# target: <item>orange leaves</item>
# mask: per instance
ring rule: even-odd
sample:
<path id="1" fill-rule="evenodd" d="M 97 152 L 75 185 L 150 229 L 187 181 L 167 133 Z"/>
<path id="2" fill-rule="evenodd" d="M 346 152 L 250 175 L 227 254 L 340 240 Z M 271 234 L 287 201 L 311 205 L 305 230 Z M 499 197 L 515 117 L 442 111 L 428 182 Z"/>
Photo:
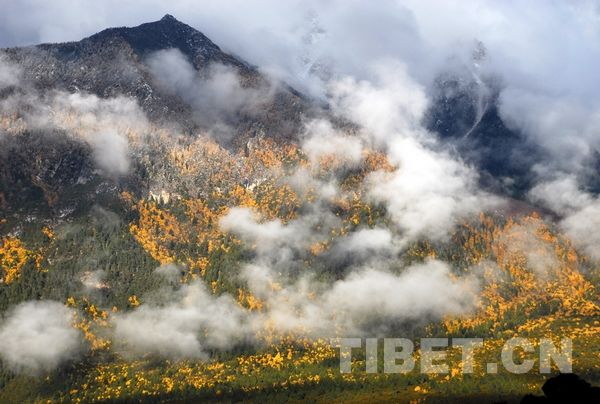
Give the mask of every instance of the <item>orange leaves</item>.
<path id="1" fill-rule="evenodd" d="M 239 368 L 241 373 L 245 375 L 250 374 L 258 374 L 265 368 L 270 368 L 280 370 L 283 366 L 288 356 L 283 355 L 278 350 L 275 354 L 269 353 L 259 355 L 241 356 L 237 358 Z"/>
<path id="2" fill-rule="evenodd" d="M 130 231 L 146 251 L 155 259 L 162 264 L 174 262 L 174 254 L 168 247 L 170 243 L 183 243 L 188 242 L 188 232 L 180 226 L 179 222 L 174 216 L 167 212 L 160 210 L 154 202 L 147 202 L 141 201 L 136 205 L 140 216 L 138 224 L 130 224 Z"/>
<path id="3" fill-rule="evenodd" d="M 7 284 L 9 284 L 16 280 L 20 275 L 22 267 L 28 262 L 32 252 L 26 249 L 18 238 L 9 236 L 0 239 L 1 244 L 0 247 L 0 267 L 2 270 L 2 276 L 1 281 Z"/>
<path id="4" fill-rule="evenodd" d="M 507 316 L 519 315 L 526 317 L 533 315 L 543 307 L 559 315 L 596 315 L 600 313 L 592 284 L 580 272 L 581 259 L 568 241 L 554 232 L 536 215 L 527 216 L 517 220 L 508 219 L 504 225 L 495 224 L 493 219 L 481 214 L 479 227 L 465 225 L 466 233 L 463 249 L 469 264 L 482 266 L 486 282 L 481 294 L 481 305 L 478 313 L 469 318 L 447 321 L 446 326 L 449 331 L 465 328 L 469 329 L 491 322 L 493 330 L 502 324 Z"/>
<path id="5" fill-rule="evenodd" d="M 243 307 L 247 307 L 251 311 L 258 310 L 256 311 L 260 311 L 264 308 L 264 303 L 259 299 L 255 297 L 249 293 L 240 288 L 238 291 L 238 304 Z"/>
<path id="6" fill-rule="evenodd" d="M 85 339 L 89 344 L 92 351 L 108 349 L 111 344 L 110 340 L 100 337 L 99 335 L 98 329 L 108 327 L 108 312 L 100 309 L 95 305 L 91 303 L 85 297 L 78 302 L 74 297 L 69 297 L 66 302 L 66 306 L 74 308 L 80 307 L 81 311 L 76 312 L 73 324 L 74 328 L 78 329 L 82 332 Z"/>
<path id="7" fill-rule="evenodd" d="M 133 196 L 130 192 L 126 191 L 122 191 L 120 195 L 121 199 L 126 203 L 129 208 L 130 208 L 135 205 L 135 200 Z"/>
<path id="8" fill-rule="evenodd" d="M 310 253 L 314 256 L 320 255 L 322 253 L 327 250 L 328 246 L 328 242 L 314 242 L 310 247 Z"/>
<path id="9" fill-rule="evenodd" d="M 196 260 L 193 260 L 193 258 L 190 258 L 188 262 L 189 267 L 192 273 L 198 273 L 202 276 L 204 276 L 206 271 L 206 269 L 209 263 L 209 261 L 207 257 L 200 257 Z M 209 253 L 211 252 L 210 245 L 209 243 Z"/>
<path id="10" fill-rule="evenodd" d="M 295 218 L 297 211 L 301 205 L 301 201 L 298 195 L 286 184 L 277 185 L 272 181 L 268 181 L 261 184 L 257 191 L 257 202 L 254 208 L 260 212 L 263 218 L 270 220 L 279 219 L 285 223 Z"/>
<path id="11" fill-rule="evenodd" d="M 231 175 L 235 163 L 231 158 L 231 154 L 220 146 L 213 140 L 207 137 L 199 137 L 189 144 L 183 145 L 176 145 L 170 150 L 168 155 L 169 159 L 178 170 L 181 175 L 196 175 L 202 171 L 220 169 L 223 175 Z"/>
<path id="12" fill-rule="evenodd" d="M 226 207 L 211 209 L 202 199 L 183 199 L 166 208 L 159 208 L 155 202 L 140 201 L 136 206 L 140 216 L 138 223 L 130 223 L 130 232 L 147 252 L 155 259 L 162 264 L 177 262 L 186 266 L 194 278 L 197 274 L 204 275 L 209 262 L 208 256 L 219 250 L 228 251 L 229 247 L 226 242 L 226 235 L 220 231 L 218 223 L 221 217 L 226 211 Z M 169 211 L 171 210 L 180 212 L 177 216 Z M 184 214 L 180 214 L 182 209 Z"/>
<path id="13" fill-rule="evenodd" d="M 137 296 L 135 295 L 131 295 L 128 299 L 129 305 L 132 307 L 136 307 L 140 305 L 141 304 Z"/>
<path id="14" fill-rule="evenodd" d="M 379 151 L 375 151 L 371 150 L 366 152 L 364 158 L 363 171 L 367 173 L 379 170 L 390 172 L 394 171 L 396 169 L 389 161 L 386 154 Z"/>
<path id="15" fill-rule="evenodd" d="M 258 138 L 247 147 L 247 158 L 245 161 L 245 167 L 247 172 L 253 171 L 260 167 L 264 167 L 276 171 L 280 171 L 287 165 L 294 165 L 300 161 L 300 151 L 295 144 L 288 144 L 278 145 L 273 139 L 262 139 Z"/>
<path id="16" fill-rule="evenodd" d="M 195 240 L 189 240 L 192 242 L 201 245 L 206 244 L 208 254 L 211 254 L 219 249 L 227 250 L 228 248 L 224 243 L 224 235 L 219 228 L 219 220 L 227 210 L 226 206 L 215 210 L 209 208 L 207 204 L 201 199 L 191 199 L 182 201 L 186 208 L 186 218 L 188 222 L 188 229 L 196 236 Z M 208 264 L 208 257 L 189 257 L 188 262 L 191 269 L 198 269 L 201 275 L 203 275 Z"/>
<path id="17" fill-rule="evenodd" d="M 229 200 L 232 206 L 236 206 L 252 208 L 257 205 L 253 192 L 246 188 L 239 185 L 236 185 L 229 194 Z"/>
<path id="18" fill-rule="evenodd" d="M 46 235 L 49 240 L 54 240 L 55 238 L 55 234 L 52 229 L 46 226 L 44 226 L 41 231 L 42 231 L 43 234 Z"/>

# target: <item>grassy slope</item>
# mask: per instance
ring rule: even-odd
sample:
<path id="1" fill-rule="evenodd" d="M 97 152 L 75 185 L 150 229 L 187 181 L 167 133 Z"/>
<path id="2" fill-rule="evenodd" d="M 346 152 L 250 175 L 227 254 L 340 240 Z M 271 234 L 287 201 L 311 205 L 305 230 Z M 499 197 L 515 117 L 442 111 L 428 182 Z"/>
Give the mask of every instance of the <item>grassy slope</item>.
<path id="1" fill-rule="evenodd" d="M 320 357 L 314 347 L 294 350 L 291 361 L 285 356 L 279 367 L 255 359 L 256 368 L 249 366 L 250 372 L 245 372 L 238 359 L 219 361 L 209 365 L 193 364 L 182 365 L 161 362 L 143 361 L 110 365 L 100 371 L 96 368 L 76 368 L 62 376 L 54 376 L 46 380 L 18 377 L 9 382 L 0 393 L 0 402 L 23 402 L 52 400 L 58 402 L 89 401 L 93 398 L 105 401 L 136 402 L 142 400 L 149 402 L 241 401 L 254 402 L 345 402 L 349 403 L 376 402 L 409 402 L 415 400 L 419 402 L 517 402 L 527 393 L 541 394 L 541 386 L 548 376 L 537 373 L 537 361 L 533 371 L 523 375 L 510 374 L 501 369 L 497 375 L 483 375 L 479 364 L 499 361 L 499 348 L 505 339 L 490 339 L 483 350 L 476 354 L 475 373 L 471 375 L 424 375 L 414 372 L 403 375 L 369 375 L 364 372 L 364 360 L 354 362 L 352 375 L 341 375 L 338 370 L 338 359 L 325 349 Z M 540 324 L 527 324 L 528 331 L 507 332 L 505 336 L 545 337 L 549 335 L 573 337 L 573 371 L 594 384 L 600 384 L 600 318 L 584 318 L 558 319 Z M 459 364 L 460 352 L 449 349 L 447 364 Z M 164 377 L 168 377 L 174 382 L 170 391 Z M 317 358 L 317 363 L 309 363 L 301 358 Z M 261 355 L 253 355 L 244 358 L 256 358 Z M 127 380 L 134 382 L 127 387 Z M 145 379 L 147 383 L 138 384 Z"/>

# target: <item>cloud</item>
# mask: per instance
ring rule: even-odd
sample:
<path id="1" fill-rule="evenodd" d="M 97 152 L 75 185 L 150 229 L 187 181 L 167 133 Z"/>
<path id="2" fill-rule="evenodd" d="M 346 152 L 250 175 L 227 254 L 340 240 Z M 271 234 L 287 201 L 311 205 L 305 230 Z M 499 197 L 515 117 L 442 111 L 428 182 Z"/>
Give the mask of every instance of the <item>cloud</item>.
<path id="1" fill-rule="evenodd" d="M 393 236 L 389 230 L 382 228 L 375 228 L 373 229 L 361 229 L 351 233 L 343 242 L 343 248 L 349 252 L 371 252 L 381 250 L 391 250 L 393 247 Z"/>
<path id="2" fill-rule="evenodd" d="M 211 294 L 201 282 L 181 286 L 171 300 L 160 305 L 144 304 L 132 312 L 116 315 L 113 319 L 115 343 L 126 352 L 143 355 L 149 353 L 178 359 L 187 358 L 206 358 L 207 350 L 218 349 L 223 350 L 234 346 L 249 334 L 244 325 L 244 312 L 231 296 L 227 295 L 216 297 Z"/>
<path id="3" fill-rule="evenodd" d="M 141 355 L 150 354 L 176 359 L 207 359 L 211 350 L 227 350 L 243 344 L 262 344 L 261 335 L 300 335 L 312 337 L 330 337 L 342 335 L 372 335 L 391 330 L 400 325 L 442 318 L 446 315 L 463 314 L 475 308 L 479 286 L 474 278 L 455 279 L 446 264 L 435 260 L 407 268 L 399 274 L 372 268 L 365 268 L 331 284 L 324 284 L 305 276 L 292 283 L 286 283 L 277 287 L 277 275 L 265 266 L 247 265 L 241 275 L 248 283 L 250 293 L 263 300 L 263 310 L 251 312 L 241 308 L 229 294 L 213 296 L 199 280 L 182 286 L 164 301 L 144 304 L 130 312 L 113 316 L 111 320 L 114 328 L 113 339 L 118 348 L 125 354 Z"/>
<path id="4" fill-rule="evenodd" d="M 122 96 L 106 99 L 101 99 L 95 95 L 79 93 L 69 94 L 57 92 L 50 101 L 50 107 L 53 112 L 49 118 L 52 125 L 78 135 L 91 145 L 95 159 L 99 167 L 111 174 L 126 174 L 130 168 L 128 132 L 134 132 L 139 136 L 143 131 L 147 130 L 149 125 L 145 115 L 135 100 Z"/>
<path id="5" fill-rule="evenodd" d="M 84 287 L 87 292 L 92 292 L 96 290 L 102 290 L 107 289 L 110 287 L 105 280 L 107 275 L 104 270 L 96 270 L 94 271 L 88 271 L 84 272 L 80 278 L 80 280 Z"/>
<path id="6" fill-rule="evenodd" d="M 65 131 L 76 140 L 82 141 L 90 146 L 97 166 L 109 175 L 123 175 L 128 173 L 130 165 L 130 137 L 138 141 L 149 128 L 149 124 L 145 114 L 134 99 L 124 96 L 102 99 L 95 95 L 83 93 L 68 93 L 60 91 L 51 91 L 47 94 L 43 95 L 28 87 L 27 83 L 23 83 L 22 92 L 10 95 L 0 102 L 0 113 L 5 116 L 18 115 L 23 117 L 27 125 L 25 129 L 35 129 L 46 131 L 52 129 Z"/>
<path id="7" fill-rule="evenodd" d="M 580 210 L 575 211 L 561 220 L 560 225 L 565 232 L 573 241 L 577 246 L 582 246 L 586 254 L 596 260 L 600 260 L 600 236 L 596 230 L 600 224 L 600 201 L 597 197 L 593 203 Z"/>
<path id="8" fill-rule="evenodd" d="M 171 263 L 167 264 L 164 264 L 156 268 L 154 272 L 162 277 L 170 283 L 175 284 L 180 281 L 183 271 L 178 265 Z"/>
<path id="9" fill-rule="evenodd" d="M 374 66 L 374 81 L 358 81 L 350 76 L 331 84 L 333 105 L 337 112 L 359 124 L 363 130 L 362 135 L 368 143 L 375 144 L 387 151 L 387 158 L 397 169 L 391 173 L 380 171 L 371 174 L 367 181 L 369 185 L 369 195 L 374 201 L 384 203 L 390 216 L 404 234 L 407 242 L 422 237 L 442 240 L 459 220 L 487 209 L 498 203 L 497 199 L 480 190 L 478 184 L 478 173 L 459 159 L 442 150 L 434 136 L 422 127 L 422 119 L 428 104 L 428 100 L 425 89 L 408 76 L 405 65 L 392 60 L 388 64 Z"/>
<path id="10" fill-rule="evenodd" d="M 6 365 L 13 371 L 36 374 L 42 372 L 50 371 L 65 362 L 76 358 L 83 351 L 83 344 L 81 334 L 72 325 L 74 312 L 60 303 L 52 301 L 31 301 L 20 304 L 8 312 L 0 328 L 0 356 Z"/>
<path id="11" fill-rule="evenodd" d="M 537 144 L 542 146 L 548 154 L 550 158 L 538 164 L 537 171 L 542 177 L 546 177 L 557 170 L 579 173 L 583 171 L 587 164 L 593 163 L 592 159 L 600 147 L 600 141 L 597 134 L 600 129 L 600 103 L 589 105 L 584 101 L 575 97 L 535 93 L 521 89 L 507 88 L 501 92 L 499 112 L 504 121 L 509 127 L 523 131 Z"/>
<path id="12" fill-rule="evenodd" d="M 306 132 L 301 146 L 302 150 L 308 157 L 313 166 L 318 166 L 322 158 L 334 157 L 350 166 L 355 166 L 362 160 L 364 147 L 363 143 L 359 137 L 350 136 L 334 128 L 330 121 L 323 119 L 309 121 L 304 127 Z"/>
<path id="13" fill-rule="evenodd" d="M 155 52 L 148 57 L 148 64 L 155 80 L 167 91 L 179 96 L 193 108 L 195 121 L 218 136 L 232 136 L 232 133 L 220 133 L 227 130 L 227 125 L 234 125 L 241 116 L 255 116 L 259 111 L 260 106 L 268 103 L 274 93 L 274 84 L 270 82 L 258 82 L 251 86 L 241 84 L 250 81 L 240 76 L 236 69 L 220 64 L 212 64 L 204 71 L 198 72 L 186 57 L 177 49 L 168 49 Z"/>
<path id="14" fill-rule="evenodd" d="M 293 283 L 288 283 L 279 288 L 271 287 L 280 283 L 279 276 L 264 266 L 250 265 L 243 270 L 242 277 L 247 280 L 251 292 L 266 302 L 266 310 L 256 315 L 258 320 L 273 327 L 279 333 L 298 333 L 315 337 L 329 337 L 343 335 L 370 335 L 392 330 L 399 325 L 440 318 L 446 315 L 453 315 L 465 313 L 474 308 L 479 284 L 473 279 L 453 279 L 447 265 L 438 261 L 429 261 L 423 264 L 408 267 L 396 274 L 385 270 L 368 267 L 355 270 L 343 279 L 324 284 L 305 276 Z"/>
<path id="15" fill-rule="evenodd" d="M 99 205 L 94 205 L 91 210 L 93 224 L 103 229 L 108 230 L 116 230 L 122 222 L 122 220 L 117 213 L 108 210 L 104 208 Z"/>
<path id="16" fill-rule="evenodd" d="M 585 253 L 596 260 L 600 260 L 600 237 L 596 230 L 600 224 L 600 198 L 582 189 L 575 176 L 559 173 L 556 179 L 541 183 L 532 188 L 528 195 L 529 199 L 551 210 L 560 216 L 559 225 L 560 229 L 578 246 L 582 248 Z"/>
<path id="17" fill-rule="evenodd" d="M 257 221 L 256 216 L 249 208 L 231 208 L 228 213 L 220 220 L 220 227 L 225 231 L 230 231 L 248 241 L 257 247 L 259 253 L 263 252 L 267 253 L 283 246 L 290 244 L 290 240 L 301 242 L 300 241 L 307 233 L 297 226 L 291 225 L 286 226 L 278 219 L 261 223 Z"/>
<path id="18" fill-rule="evenodd" d="M 534 203 L 541 203 L 558 214 L 567 214 L 575 210 L 580 210 L 593 203 L 593 198 L 591 195 L 581 191 L 578 184 L 575 176 L 563 174 L 554 180 L 540 183 L 531 189 L 528 196 Z"/>
<path id="19" fill-rule="evenodd" d="M 0 91 L 8 87 L 15 86 L 19 84 L 20 75 L 20 71 L 18 67 L 7 61 L 3 55 L 0 55 Z"/>
<path id="20" fill-rule="evenodd" d="M 249 292 L 265 303 L 265 310 L 250 321 L 256 324 L 252 329 L 260 329 L 267 323 L 280 333 L 301 333 L 312 336 L 335 336 L 339 333 L 364 333 L 420 319 L 440 318 L 445 315 L 467 312 L 475 306 L 475 297 L 479 288 L 477 279 L 468 277 L 453 279 L 446 263 L 434 261 L 398 270 L 398 256 L 406 245 L 406 235 L 383 228 L 360 229 L 338 240 L 331 248 L 331 252 L 315 258 L 309 255 L 310 245 L 319 240 L 327 240 L 331 228 L 327 220 L 327 210 L 318 204 L 306 217 L 302 215 L 286 224 L 276 221 L 260 222 L 258 217 L 246 208 L 234 208 L 221 220 L 221 227 L 236 234 L 249 246 L 254 246 L 256 255 L 241 271 L 240 278 L 247 284 Z M 298 266 L 294 263 L 310 258 L 318 264 L 321 259 L 327 269 L 334 259 L 348 270 L 339 272 L 343 277 L 332 282 L 317 281 L 316 274 L 312 269 L 290 270 Z M 433 293 L 439 298 L 431 300 L 427 297 Z"/>
<path id="21" fill-rule="evenodd" d="M 389 214 L 395 223 L 405 234 L 408 242 L 422 236 L 437 240 L 443 239 L 458 221 L 494 206 L 495 198 L 478 190 L 476 173 L 461 163 L 444 154 L 430 151 L 413 139 L 395 141 L 391 154 L 395 157 L 392 161 L 400 167 L 394 173 L 374 172 L 368 179 L 370 184 L 369 195 L 376 201 L 385 203 Z"/>
<path id="22" fill-rule="evenodd" d="M 521 256 L 525 258 L 528 268 L 534 271 L 535 275 L 540 279 L 548 279 L 556 274 L 556 270 L 560 270 L 560 262 L 553 246 L 544 241 L 544 233 L 548 229 L 541 219 L 532 219 L 528 222 L 514 225 L 504 232 L 495 241 L 498 245 L 502 245 L 505 250 L 507 256 Z"/>
<path id="23" fill-rule="evenodd" d="M 478 289 L 477 283 L 470 279 L 452 280 L 448 265 L 438 261 L 430 261 L 423 264 L 411 266 L 398 275 L 375 269 L 367 269 L 353 273 L 347 278 L 334 284 L 330 291 L 326 292 L 323 298 L 323 309 L 334 312 L 330 315 L 346 325 L 347 332 L 357 331 L 368 333 L 372 327 L 390 327 L 395 321 L 404 322 L 422 322 L 432 319 L 439 319 L 446 315 L 454 315 L 463 314 L 474 308 Z"/>
<path id="24" fill-rule="evenodd" d="M 304 215 L 285 224 L 278 219 L 270 220 L 262 220 L 260 215 L 248 208 L 242 207 L 231 208 L 225 216 L 220 220 L 219 224 L 222 230 L 233 234 L 240 238 L 247 246 L 253 249 L 255 253 L 254 262 L 260 266 L 266 266 L 287 274 L 292 273 L 302 264 L 303 259 L 309 255 L 310 246 L 315 243 L 327 240 L 329 231 L 339 225 L 339 218 L 319 206 L 316 205 L 306 211 Z"/>
<path id="25" fill-rule="evenodd" d="M 410 76 L 404 63 L 396 59 L 392 59 L 370 65 L 373 79 L 368 80 L 364 79 L 359 80 L 353 76 L 346 76 L 331 82 L 329 86 L 333 108 L 337 113 L 359 124 L 364 128 L 377 144 L 385 145 L 395 138 L 400 137 L 420 137 L 424 135 L 421 121 L 428 104 L 428 100 L 424 87 L 417 82 Z"/>

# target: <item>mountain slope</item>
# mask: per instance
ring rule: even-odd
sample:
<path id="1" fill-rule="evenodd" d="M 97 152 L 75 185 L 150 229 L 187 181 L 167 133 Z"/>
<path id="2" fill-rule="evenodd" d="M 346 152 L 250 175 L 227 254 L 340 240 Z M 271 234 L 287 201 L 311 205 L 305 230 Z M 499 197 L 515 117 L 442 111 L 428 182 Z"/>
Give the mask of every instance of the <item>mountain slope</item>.
<path id="1" fill-rule="evenodd" d="M 161 20 L 134 27 L 109 28 L 77 42 L 0 49 L 0 60 L 15 66 L 20 73 L 18 83 L 0 89 L 0 102 L 10 106 L 0 119 L 0 210 L 40 214 L 51 208 L 51 215 L 88 208 L 101 196 L 115 198 L 125 183 L 144 194 L 148 194 L 148 169 L 153 170 L 160 156 L 152 159 L 144 158 L 148 151 L 133 149 L 146 147 L 129 139 L 129 150 L 125 150 L 130 169 L 119 172 L 117 177 L 104 174 L 93 160 L 99 141 L 108 158 L 116 153 L 110 139 L 102 140 L 113 119 L 127 119 L 115 140 L 126 135 L 131 125 L 148 118 L 154 130 L 161 127 L 178 128 L 175 132 L 194 135 L 215 132 L 212 137 L 222 145 L 234 150 L 245 148 L 257 139 L 268 138 L 279 143 L 295 139 L 301 131 L 303 119 L 319 113 L 315 104 L 284 83 L 275 82 L 248 64 L 224 52 L 204 34 L 166 14 Z M 86 133 L 83 139 L 72 134 L 81 131 L 81 126 L 95 126 L 93 133 Z M 59 126 L 46 123 L 36 126 L 31 120 L 61 120 Z M 97 115 L 107 112 L 106 120 L 97 121 Z M 20 133 L 24 136 L 1 136 L 4 131 L 8 133 Z M 129 99 L 138 104 L 145 117 L 136 112 L 137 107 Z M 172 83 L 165 83 L 164 76 L 171 76 Z M 166 177 L 178 177 L 167 169 Z M 74 103 L 76 116 L 69 115 Z M 28 126 L 24 131 L 21 124 L 24 119 Z M 152 161 L 149 167 L 139 161 Z M 180 84 L 181 77 L 187 77 L 187 82 Z M 90 124 L 87 114 L 94 116 Z M 89 98 L 90 94 L 100 99 Z"/>

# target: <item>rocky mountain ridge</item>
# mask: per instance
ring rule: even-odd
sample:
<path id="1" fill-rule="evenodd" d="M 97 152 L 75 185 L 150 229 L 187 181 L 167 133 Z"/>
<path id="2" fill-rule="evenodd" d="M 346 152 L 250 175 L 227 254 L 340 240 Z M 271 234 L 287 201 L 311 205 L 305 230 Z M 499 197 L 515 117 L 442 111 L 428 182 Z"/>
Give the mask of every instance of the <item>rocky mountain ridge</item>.
<path id="1" fill-rule="evenodd" d="M 164 88 L 153 74 L 149 65 L 149 56 L 158 51 L 176 49 L 188 60 L 201 78 L 214 65 L 223 66 L 237 74 L 243 88 L 256 88 L 270 84 L 275 87 L 270 98 L 262 103 L 258 113 L 242 116 L 234 122 L 226 122 L 234 127 L 233 144 L 239 146 L 252 137 L 261 134 L 270 137 L 291 138 L 304 116 L 311 113 L 311 103 L 297 91 L 282 83 L 273 83 L 256 68 L 223 51 L 202 33 L 166 14 L 161 20 L 129 28 L 110 28 L 77 42 L 50 44 L 0 50 L 0 55 L 21 68 L 24 82 L 32 84 L 38 91 L 61 90 L 72 92 L 86 92 L 105 98 L 122 95 L 134 98 L 153 122 L 162 123 L 175 123 L 184 130 L 192 132 L 205 128 L 202 122 L 194 118 L 197 112 L 182 95 Z"/>

